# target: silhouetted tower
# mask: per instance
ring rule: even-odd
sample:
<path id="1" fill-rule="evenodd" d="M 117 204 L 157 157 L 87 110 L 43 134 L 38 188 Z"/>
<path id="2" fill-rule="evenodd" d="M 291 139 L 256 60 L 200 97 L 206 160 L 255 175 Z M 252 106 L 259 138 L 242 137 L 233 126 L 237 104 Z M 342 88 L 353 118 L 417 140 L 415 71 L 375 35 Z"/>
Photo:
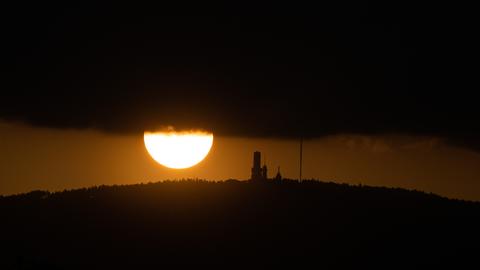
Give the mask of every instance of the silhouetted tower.
<path id="1" fill-rule="evenodd" d="M 258 181 L 258 180 L 262 180 L 263 176 L 262 178 L 261 159 L 261 154 L 259 151 L 255 151 L 253 155 L 253 166 L 251 170 L 251 180 Z"/>
<path id="2" fill-rule="evenodd" d="M 281 181 L 282 179 L 282 177 L 280 171 L 280 166 L 278 166 L 277 173 L 274 179 L 276 181 Z"/>
<path id="3" fill-rule="evenodd" d="M 267 167 L 264 163 L 264 166 L 262 168 L 262 180 L 267 180 Z"/>
<path id="4" fill-rule="evenodd" d="M 268 173 L 266 163 L 266 155 L 264 155 L 264 165 L 262 167 L 262 176 L 263 180 L 267 180 L 268 178 Z"/>

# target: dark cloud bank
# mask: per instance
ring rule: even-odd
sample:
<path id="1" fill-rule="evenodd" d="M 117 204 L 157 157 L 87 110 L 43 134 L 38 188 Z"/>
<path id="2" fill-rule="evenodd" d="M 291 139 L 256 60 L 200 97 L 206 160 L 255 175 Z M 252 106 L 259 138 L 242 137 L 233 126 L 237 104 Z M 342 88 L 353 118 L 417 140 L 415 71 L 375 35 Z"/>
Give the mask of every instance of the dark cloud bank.
<path id="1" fill-rule="evenodd" d="M 63 128 L 93 128 L 109 132 L 131 133 L 171 125 L 181 128 L 205 128 L 222 135 L 267 137 L 318 137 L 340 133 L 378 134 L 395 133 L 444 137 L 452 143 L 478 150 L 480 129 L 477 119 L 480 111 L 477 102 L 466 83 L 470 74 L 465 67 L 465 60 L 469 55 L 469 29 L 446 20 L 427 3 L 378 5 L 372 2 L 355 3 L 350 5 L 310 6 L 270 5 L 250 7 L 221 7 L 203 14 L 204 6 L 193 16 L 187 15 L 179 16 L 160 7 L 103 6 L 49 7 L 12 7 L 5 23 L 7 78 L 3 82 L 0 104 L 0 118 L 23 121 L 35 125 Z"/>

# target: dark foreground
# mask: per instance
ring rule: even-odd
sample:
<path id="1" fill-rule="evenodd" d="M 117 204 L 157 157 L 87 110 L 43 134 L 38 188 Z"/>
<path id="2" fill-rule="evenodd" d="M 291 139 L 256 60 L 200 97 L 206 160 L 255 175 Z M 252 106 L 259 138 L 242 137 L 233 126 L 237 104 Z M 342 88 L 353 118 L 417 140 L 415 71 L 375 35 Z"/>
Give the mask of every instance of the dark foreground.
<path id="1" fill-rule="evenodd" d="M 0 269 L 174 269 L 184 266 L 205 264 L 231 268 L 257 269 L 266 266 L 289 266 L 293 269 L 317 268 L 326 269 L 346 268 L 351 269 L 379 268 L 384 269 L 436 269 L 442 267 L 478 269 L 480 262 L 480 204 L 446 199 L 434 195 L 403 190 L 342 185 L 318 182 L 292 182 L 258 184 L 233 181 L 220 183 L 185 181 L 126 186 L 99 187 L 55 193 L 38 192 L 0 198 L 1 238 Z"/>

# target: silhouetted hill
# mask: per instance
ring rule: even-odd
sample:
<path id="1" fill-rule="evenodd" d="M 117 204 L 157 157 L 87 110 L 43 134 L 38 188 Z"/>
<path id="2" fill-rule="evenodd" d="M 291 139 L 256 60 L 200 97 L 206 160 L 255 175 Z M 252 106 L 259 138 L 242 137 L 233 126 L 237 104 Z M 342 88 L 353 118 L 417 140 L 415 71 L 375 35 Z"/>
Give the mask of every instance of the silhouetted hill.
<path id="1" fill-rule="evenodd" d="M 431 269 L 449 266 L 453 269 L 479 266 L 478 260 L 480 241 L 480 203 L 446 199 L 436 195 L 408 190 L 345 185 L 313 181 L 272 183 L 253 183 L 230 180 L 225 182 L 187 181 L 118 186 L 103 186 L 53 193 L 37 191 L 15 196 L 0 197 L 1 241 L 0 269 L 173 269 L 194 264 L 206 264 L 232 268 L 261 268 L 266 265 L 299 268 L 316 268 L 329 269 L 342 268 L 369 269 L 374 268 Z"/>

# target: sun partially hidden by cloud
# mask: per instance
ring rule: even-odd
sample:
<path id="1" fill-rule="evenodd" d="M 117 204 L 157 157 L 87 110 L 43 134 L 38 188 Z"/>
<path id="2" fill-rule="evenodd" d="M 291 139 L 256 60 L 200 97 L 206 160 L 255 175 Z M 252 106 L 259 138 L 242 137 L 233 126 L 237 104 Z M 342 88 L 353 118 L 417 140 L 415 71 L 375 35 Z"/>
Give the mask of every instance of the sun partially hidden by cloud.
<path id="1" fill-rule="evenodd" d="M 205 158 L 209 152 L 213 144 L 213 134 L 205 131 L 182 131 L 178 132 L 173 130 L 172 128 L 169 128 L 164 131 L 150 132 L 146 131 L 144 134 L 145 147 L 154 160 L 166 167 L 177 169 L 182 169 L 191 167 L 197 164 Z"/>

